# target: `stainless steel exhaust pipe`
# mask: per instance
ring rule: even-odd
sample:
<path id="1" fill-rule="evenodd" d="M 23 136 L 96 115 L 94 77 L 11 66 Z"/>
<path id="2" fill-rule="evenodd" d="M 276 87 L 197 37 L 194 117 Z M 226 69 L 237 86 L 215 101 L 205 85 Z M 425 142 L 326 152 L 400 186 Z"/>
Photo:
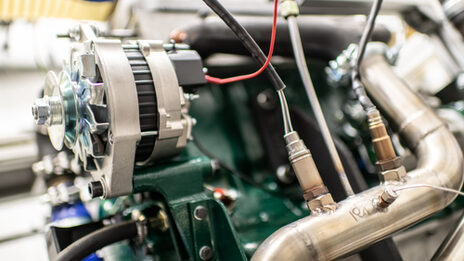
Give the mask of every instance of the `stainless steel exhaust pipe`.
<path id="1" fill-rule="evenodd" d="M 452 229 L 434 255 L 431 260 L 434 261 L 446 261 L 461 260 L 464 255 L 464 216 L 462 216 L 455 227 Z"/>
<path id="2" fill-rule="evenodd" d="M 312 215 L 292 223 L 278 230 L 264 241 L 252 257 L 251 261 L 268 260 L 331 260 L 354 252 L 383 239 L 398 231 L 407 227 L 444 208 L 455 199 L 456 194 L 423 188 L 418 188 L 402 191 L 398 198 L 387 209 L 378 209 L 376 200 L 384 191 L 387 184 L 380 185 L 346 199 L 339 203 L 339 208 L 330 214 Z M 398 127 L 403 138 L 407 141 L 410 148 L 414 150 L 418 160 L 418 168 L 408 173 L 404 185 L 423 183 L 441 186 L 458 190 L 462 187 L 463 165 L 463 156 L 460 148 L 452 134 L 430 108 L 423 103 L 394 73 L 392 69 L 383 56 L 378 54 L 365 58 L 362 68 L 362 75 L 369 93 L 385 111 Z"/>

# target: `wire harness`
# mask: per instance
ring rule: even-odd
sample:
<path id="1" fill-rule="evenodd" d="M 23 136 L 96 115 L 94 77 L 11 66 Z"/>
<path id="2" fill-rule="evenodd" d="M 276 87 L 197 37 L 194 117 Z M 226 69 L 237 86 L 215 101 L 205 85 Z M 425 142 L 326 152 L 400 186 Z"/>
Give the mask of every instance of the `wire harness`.
<path id="1" fill-rule="evenodd" d="M 357 55 L 351 75 L 352 81 L 352 87 L 357 97 L 359 102 L 367 114 L 368 122 L 373 145 L 377 160 L 376 164 L 379 172 L 379 177 L 382 182 L 392 180 L 401 181 L 406 174 L 406 171 L 402 163 L 401 159 L 397 156 L 392 144 L 391 140 L 379 111 L 368 96 L 361 78 L 360 70 L 363 58 L 366 51 L 367 44 L 372 35 L 376 19 L 381 8 L 383 0 L 375 0 L 371 8 L 366 24 L 358 46 Z M 395 175 L 391 175 L 394 171 Z"/>
<path id="2" fill-rule="evenodd" d="M 205 77 L 208 82 L 218 84 L 223 84 L 230 83 L 253 78 L 265 71 L 267 72 L 268 77 L 276 90 L 280 90 L 285 88 L 285 85 L 276 71 L 270 62 L 274 48 L 276 33 L 276 28 L 278 12 L 278 0 L 274 0 L 274 4 L 273 25 L 272 29 L 271 42 L 267 58 L 258 45 L 246 30 L 218 0 L 203 0 L 226 24 L 240 40 L 251 54 L 258 64 L 263 66 L 259 70 L 251 74 L 222 79 L 206 75 Z"/>
<path id="3" fill-rule="evenodd" d="M 366 112 L 376 110 L 375 106 L 367 95 L 363 84 L 361 80 L 360 69 L 361 64 L 366 50 L 367 44 L 370 39 L 372 35 L 376 19 L 381 7 L 383 0 L 375 0 L 372 6 L 370 13 L 368 17 L 367 23 L 363 31 L 358 47 L 357 55 L 352 73 L 352 87 L 357 96 L 360 103 Z"/>
<path id="4" fill-rule="evenodd" d="M 348 197 L 354 195 L 354 192 L 351 186 L 336 148 L 325 118 L 316 93 L 314 87 L 306 62 L 306 58 L 304 52 L 298 26 L 297 16 L 299 15 L 299 11 L 297 3 L 293 0 L 284 0 L 281 4 L 281 15 L 287 19 L 290 35 L 292 45 L 296 63 L 311 106 L 321 131 L 325 144 L 328 149 L 334 166 L 343 187 Z"/>
<path id="5" fill-rule="evenodd" d="M 335 210 L 336 205 L 327 189 L 324 185 L 311 154 L 304 143 L 293 129 L 286 99 L 283 90 L 285 86 L 280 77 L 269 62 L 272 52 L 267 58 L 256 43 L 249 34 L 217 0 L 203 0 L 232 30 L 241 41 L 256 60 L 261 64 L 267 65 L 268 76 L 277 92 L 279 97 L 282 112 L 284 127 L 284 138 L 289 160 L 293 168 L 304 193 L 304 197 L 311 211 L 317 213 Z M 278 0 L 274 0 L 274 19 L 273 32 L 271 42 L 271 52 L 273 49 L 277 14 Z M 239 78 L 232 77 L 232 80 L 223 80 L 209 78 L 209 82 L 213 80 L 218 83 L 225 82 L 234 81 Z"/>

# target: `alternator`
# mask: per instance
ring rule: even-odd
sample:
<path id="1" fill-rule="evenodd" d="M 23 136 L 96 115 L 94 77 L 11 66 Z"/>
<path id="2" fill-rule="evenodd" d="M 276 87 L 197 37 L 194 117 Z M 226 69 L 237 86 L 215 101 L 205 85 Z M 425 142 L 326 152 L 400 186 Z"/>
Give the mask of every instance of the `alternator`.
<path id="1" fill-rule="evenodd" d="M 58 78 L 54 72 L 49 72 L 45 81 L 44 97 L 36 100 L 32 111 L 38 125 L 47 125 L 50 140 L 56 149 L 61 150 L 64 144 L 78 156 L 84 167 L 97 181 L 90 183 L 91 195 L 106 198 L 129 194 L 132 190 L 132 180 L 134 165 L 147 165 L 159 159 L 174 156 L 180 153 L 185 147 L 195 121 L 188 114 L 188 100 L 181 86 L 197 86 L 205 83 L 202 67 L 201 59 L 196 52 L 189 50 L 179 50 L 172 43 L 169 48 L 160 41 L 144 41 L 140 40 L 124 44 L 120 41 L 97 38 L 96 28 L 84 23 L 74 33 L 72 37 L 81 43 L 72 50 L 70 67 L 61 72 Z"/>

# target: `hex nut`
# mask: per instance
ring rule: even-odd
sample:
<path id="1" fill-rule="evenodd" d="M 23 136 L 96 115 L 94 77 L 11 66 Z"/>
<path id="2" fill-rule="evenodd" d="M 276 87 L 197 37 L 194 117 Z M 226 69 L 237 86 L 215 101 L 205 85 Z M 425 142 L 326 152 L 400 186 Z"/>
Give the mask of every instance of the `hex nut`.
<path id="1" fill-rule="evenodd" d="M 335 210 L 337 206 L 332 197 L 330 193 L 326 193 L 328 194 L 321 195 L 314 199 L 307 202 L 307 204 L 311 212 L 321 212 L 319 211 L 325 212 Z"/>
<path id="2" fill-rule="evenodd" d="M 382 161 L 378 161 L 376 164 L 378 171 L 382 172 L 385 171 L 398 168 L 402 166 L 402 162 L 401 158 L 397 157 L 396 158 L 389 160 Z"/>
<path id="3" fill-rule="evenodd" d="M 404 166 L 400 166 L 400 167 L 394 169 L 383 171 L 379 173 L 379 177 L 381 182 L 392 181 L 400 181 L 407 175 L 406 170 Z"/>
<path id="4" fill-rule="evenodd" d="M 320 195 L 324 195 L 328 193 L 329 192 L 326 186 L 322 185 L 314 187 L 312 189 L 305 191 L 304 192 L 303 196 L 306 201 L 311 201 L 316 198 L 320 196 Z"/>
<path id="5" fill-rule="evenodd" d="M 284 0 L 285 1 L 281 1 L 280 7 L 281 11 L 280 12 L 281 16 L 285 17 L 286 18 L 290 16 L 298 16 L 299 14 L 299 9 L 298 5 L 296 1 L 292 1 Z"/>
<path id="6" fill-rule="evenodd" d="M 42 98 L 40 99 L 36 99 L 36 100 L 32 107 L 32 113 L 36 122 L 37 125 L 42 125 L 46 124 L 50 116 L 50 106 L 49 102 L 46 99 Z"/>

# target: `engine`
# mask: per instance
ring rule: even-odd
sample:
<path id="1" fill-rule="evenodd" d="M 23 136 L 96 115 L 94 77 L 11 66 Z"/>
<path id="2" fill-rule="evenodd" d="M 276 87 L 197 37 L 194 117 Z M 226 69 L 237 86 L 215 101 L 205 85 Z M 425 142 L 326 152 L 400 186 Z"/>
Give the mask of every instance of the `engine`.
<path id="1" fill-rule="evenodd" d="M 460 260 L 464 256 L 463 197 L 464 97 L 462 72 L 464 68 L 463 1 L 404 1 L 388 0 L 260 1 L 203 0 L 197 3 L 164 1 L 79 1 L 57 4 L 53 12 L 22 10 L 22 5 L 7 0 L 13 11 L 0 13 L 7 27 L 20 17 L 32 21 L 38 17 L 62 17 L 74 19 L 73 23 L 57 35 L 65 54 L 58 56 L 64 63 L 60 70 L 50 62 L 43 84 L 31 84 L 42 90 L 31 106 L 36 133 L 32 139 L 38 149 L 33 164 L 20 164 L 18 159 L 8 160 L 34 173 L 31 197 L 40 198 L 48 213 L 40 219 L 45 223 L 31 233 L 43 238 L 47 260 L 280 260 Z M 31 236 L 21 234 L 0 240 L 0 257 L 3 243 Z"/>

